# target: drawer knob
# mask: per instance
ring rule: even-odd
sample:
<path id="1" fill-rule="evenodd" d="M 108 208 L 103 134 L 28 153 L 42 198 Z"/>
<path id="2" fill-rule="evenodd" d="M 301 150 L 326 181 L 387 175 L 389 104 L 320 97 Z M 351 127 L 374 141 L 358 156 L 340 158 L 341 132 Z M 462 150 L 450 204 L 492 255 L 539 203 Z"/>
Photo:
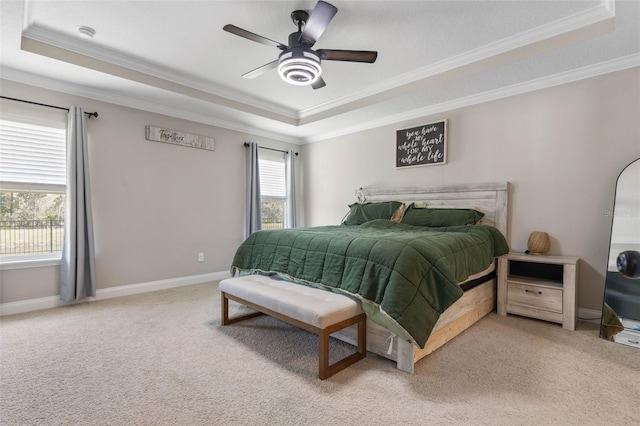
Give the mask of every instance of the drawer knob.
<path id="1" fill-rule="evenodd" d="M 540 291 L 535 291 L 527 289 L 525 289 L 525 292 L 530 293 L 536 293 L 540 295 L 543 293 Z"/>

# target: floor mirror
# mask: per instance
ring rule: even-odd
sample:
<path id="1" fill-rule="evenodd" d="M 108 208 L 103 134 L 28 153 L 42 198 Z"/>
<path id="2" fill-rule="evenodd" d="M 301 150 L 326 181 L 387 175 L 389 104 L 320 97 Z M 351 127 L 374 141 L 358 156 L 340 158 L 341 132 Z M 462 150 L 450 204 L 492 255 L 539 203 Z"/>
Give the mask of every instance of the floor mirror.
<path id="1" fill-rule="evenodd" d="M 600 336 L 609 340 L 638 348 L 640 348 L 640 159 L 637 159 L 624 168 L 617 179 L 616 186 L 614 204 L 612 212 L 613 216 L 601 323 Z"/>

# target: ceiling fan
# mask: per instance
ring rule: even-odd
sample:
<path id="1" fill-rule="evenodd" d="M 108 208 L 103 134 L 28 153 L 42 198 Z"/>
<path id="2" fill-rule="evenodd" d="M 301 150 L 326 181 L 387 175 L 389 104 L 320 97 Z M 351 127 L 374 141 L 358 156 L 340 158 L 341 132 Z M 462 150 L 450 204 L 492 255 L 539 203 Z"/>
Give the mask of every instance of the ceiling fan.
<path id="1" fill-rule="evenodd" d="M 224 25 L 223 30 L 228 32 L 265 45 L 274 46 L 282 51 L 277 59 L 244 74 L 244 78 L 251 79 L 277 67 L 280 75 L 286 82 L 296 85 L 311 85 L 313 89 L 323 88 L 326 84 L 322 77 L 321 60 L 374 63 L 377 57 L 377 51 L 366 51 L 321 49 L 313 50 L 312 48 L 324 31 L 337 12 L 337 7 L 323 1 L 319 1 L 310 15 L 305 10 L 296 10 L 291 13 L 291 18 L 299 30 L 290 34 L 288 38 L 288 44 L 284 44 L 253 33 L 230 24 Z"/>

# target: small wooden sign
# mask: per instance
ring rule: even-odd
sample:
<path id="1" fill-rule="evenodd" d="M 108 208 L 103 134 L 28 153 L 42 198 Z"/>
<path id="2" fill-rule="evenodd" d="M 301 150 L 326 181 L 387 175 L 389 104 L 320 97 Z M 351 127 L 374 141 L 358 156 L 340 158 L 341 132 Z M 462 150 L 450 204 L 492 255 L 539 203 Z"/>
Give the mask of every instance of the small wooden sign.
<path id="1" fill-rule="evenodd" d="M 398 130 L 396 144 L 396 168 L 415 166 L 445 164 L 447 160 L 446 148 L 447 142 L 447 120 L 446 120 L 408 129 Z"/>
<path id="2" fill-rule="evenodd" d="M 151 126 L 146 126 L 146 140 L 172 144 L 201 149 L 210 150 L 214 150 L 214 139 L 212 138 L 198 135 Z"/>

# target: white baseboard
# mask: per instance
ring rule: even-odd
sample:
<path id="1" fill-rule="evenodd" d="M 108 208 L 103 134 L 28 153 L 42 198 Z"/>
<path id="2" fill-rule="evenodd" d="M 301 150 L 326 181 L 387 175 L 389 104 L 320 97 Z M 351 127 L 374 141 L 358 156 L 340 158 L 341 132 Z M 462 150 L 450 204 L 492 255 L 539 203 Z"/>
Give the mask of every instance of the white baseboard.
<path id="1" fill-rule="evenodd" d="M 111 298 L 131 295 L 173 288 L 214 281 L 222 280 L 231 276 L 229 272 L 216 272 L 212 273 L 169 279 L 148 282 L 101 289 L 96 289 L 96 298 L 90 298 L 77 302 L 65 302 L 60 300 L 58 296 L 53 296 L 14 302 L 0 304 L 0 316 L 3 316 L 40 310 Z M 600 324 L 601 311 L 584 308 L 578 308 L 578 317 L 583 321 Z"/>
<path id="2" fill-rule="evenodd" d="M 65 302 L 60 300 L 58 296 L 53 296 L 0 304 L 0 316 L 3 316 L 40 310 L 112 298 L 174 288 L 224 279 L 231 276 L 229 272 L 216 272 L 212 273 L 148 282 L 101 289 L 96 289 L 96 298 L 90 298 L 75 302 Z"/>
<path id="3" fill-rule="evenodd" d="M 582 321 L 593 323 L 600 324 L 601 320 L 602 313 L 600 310 L 596 310 L 584 308 L 578 308 L 578 318 Z"/>

